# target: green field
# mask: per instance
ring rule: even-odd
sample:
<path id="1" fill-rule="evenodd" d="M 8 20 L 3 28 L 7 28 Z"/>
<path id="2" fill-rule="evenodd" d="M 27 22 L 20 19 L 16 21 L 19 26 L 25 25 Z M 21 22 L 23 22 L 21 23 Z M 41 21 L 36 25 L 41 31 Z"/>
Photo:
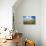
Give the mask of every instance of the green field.
<path id="1" fill-rule="evenodd" d="M 29 20 L 27 21 L 23 21 L 23 24 L 35 24 L 35 20 Z"/>

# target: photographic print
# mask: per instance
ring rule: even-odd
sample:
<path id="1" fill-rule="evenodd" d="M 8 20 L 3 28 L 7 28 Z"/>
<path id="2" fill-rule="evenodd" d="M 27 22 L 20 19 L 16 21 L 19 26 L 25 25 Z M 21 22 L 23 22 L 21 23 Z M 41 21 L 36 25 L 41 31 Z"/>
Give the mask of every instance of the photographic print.
<path id="1" fill-rule="evenodd" d="M 23 16 L 23 24 L 35 24 L 36 22 L 36 16 Z"/>

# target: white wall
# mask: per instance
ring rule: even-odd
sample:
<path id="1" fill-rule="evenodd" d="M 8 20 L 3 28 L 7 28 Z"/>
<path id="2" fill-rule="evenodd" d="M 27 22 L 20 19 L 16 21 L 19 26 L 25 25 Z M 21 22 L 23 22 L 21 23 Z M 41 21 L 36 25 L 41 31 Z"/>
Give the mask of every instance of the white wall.
<path id="1" fill-rule="evenodd" d="M 0 27 L 6 27 L 10 29 L 12 28 L 12 7 L 16 1 L 17 0 L 0 0 Z"/>
<path id="2" fill-rule="evenodd" d="M 25 38 L 27 37 L 28 39 L 31 39 L 35 41 L 36 44 L 36 46 L 41 46 L 40 44 L 41 44 L 40 42 L 41 42 L 41 0 L 23 0 L 23 2 L 21 4 L 17 6 L 17 8 L 15 6 L 17 5 L 14 5 L 14 7 L 15 7 L 14 10 L 15 10 L 14 15 L 15 16 L 15 27 L 19 32 L 23 32 Z M 25 25 L 23 24 L 23 16 L 36 16 L 36 24 L 35 25 Z M 16 8 L 16 9 L 15 8 Z"/>
<path id="3" fill-rule="evenodd" d="M 41 7 L 42 5 L 41 12 L 42 12 L 41 15 L 41 24 L 42 30 L 41 31 L 42 35 L 41 39 L 42 37 L 42 46 L 46 46 L 46 0 L 42 0 L 41 4 L 42 3 Z"/>
<path id="4" fill-rule="evenodd" d="M 19 32 L 23 32 L 25 38 L 27 37 L 28 39 L 33 39 L 36 42 L 36 46 L 41 46 L 41 43 L 42 43 L 42 46 L 46 46 L 45 42 L 46 43 L 46 39 L 45 38 L 46 38 L 45 34 L 46 35 L 46 33 L 45 33 L 46 31 L 45 30 L 46 29 L 45 27 L 46 27 L 46 24 L 45 23 L 46 23 L 45 19 L 46 20 L 46 17 L 45 16 L 46 16 L 46 13 L 45 14 L 46 10 L 45 9 L 46 9 L 45 7 L 46 7 L 46 4 L 45 3 L 46 3 L 46 1 L 45 0 L 23 0 L 23 2 L 21 4 L 18 5 L 18 3 L 15 4 L 13 7 L 14 16 L 15 16 L 15 27 Z M 32 15 L 35 15 L 36 16 L 36 24 L 35 25 L 25 25 L 23 24 L 23 16 L 32 16 Z M 17 6 L 16 5 L 17 4 Z M 27 34 L 29 34 L 27 35 Z M 43 37 L 45 37 L 43 38 Z M 43 39 L 44 39 L 44 40 Z"/>

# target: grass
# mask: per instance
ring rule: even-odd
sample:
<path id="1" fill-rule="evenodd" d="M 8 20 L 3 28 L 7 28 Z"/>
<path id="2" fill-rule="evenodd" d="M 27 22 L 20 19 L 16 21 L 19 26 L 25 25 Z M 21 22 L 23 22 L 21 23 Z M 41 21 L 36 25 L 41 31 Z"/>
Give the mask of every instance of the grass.
<path id="1" fill-rule="evenodd" d="M 35 20 L 29 20 L 27 21 L 23 21 L 23 24 L 35 24 Z"/>

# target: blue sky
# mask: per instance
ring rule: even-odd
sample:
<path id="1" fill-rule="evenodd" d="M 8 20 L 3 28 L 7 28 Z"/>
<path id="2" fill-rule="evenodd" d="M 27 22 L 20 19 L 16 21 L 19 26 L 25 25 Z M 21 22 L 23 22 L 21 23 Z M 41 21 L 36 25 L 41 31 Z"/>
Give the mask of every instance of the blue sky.
<path id="1" fill-rule="evenodd" d="M 31 19 L 35 20 L 36 17 L 34 16 L 23 16 L 24 21 L 25 20 L 27 19 Z"/>

